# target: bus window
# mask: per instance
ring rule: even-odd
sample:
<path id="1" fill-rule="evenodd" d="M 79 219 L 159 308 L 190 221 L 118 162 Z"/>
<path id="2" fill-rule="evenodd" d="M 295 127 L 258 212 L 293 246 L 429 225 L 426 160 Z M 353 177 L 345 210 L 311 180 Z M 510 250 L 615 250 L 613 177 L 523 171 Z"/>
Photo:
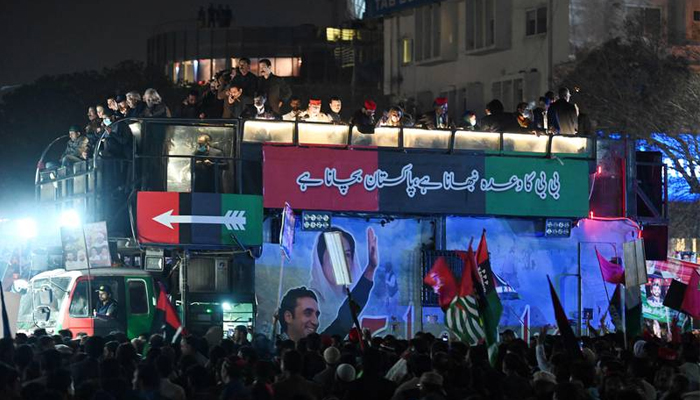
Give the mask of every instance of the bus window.
<path id="1" fill-rule="evenodd" d="M 146 286 L 144 281 L 140 280 L 129 280 L 128 284 L 129 302 L 130 314 L 148 314 L 148 303 Z"/>
<path id="2" fill-rule="evenodd" d="M 87 298 L 88 282 L 85 280 L 81 280 L 83 281 L 78 282 L 74 291 L 71 301 L 69 309 L 69 315 L 72 317 L 89 317 L 88 308 L 88 296 Z"/>

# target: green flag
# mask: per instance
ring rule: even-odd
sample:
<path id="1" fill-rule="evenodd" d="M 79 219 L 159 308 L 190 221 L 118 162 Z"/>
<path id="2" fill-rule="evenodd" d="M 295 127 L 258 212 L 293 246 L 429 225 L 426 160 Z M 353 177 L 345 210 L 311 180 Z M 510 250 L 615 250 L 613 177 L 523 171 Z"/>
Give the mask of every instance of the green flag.
<path id="1" fill-rule="evenodd" d="M 491 269 L 487 244 L 484 230 L 479 244 L 477 250 L 477 268 L 483 285 L 484 293 L 484 299 L 480 303 L 480 308 L 479 313 L 482 319 L 484 327 L 486 342 L 488 349 L 489 360 L 493 366 L 496 362 L 498 350 L 498 328 L 503 309 L 500 299 L 497 293 L 494 275 Z"/>

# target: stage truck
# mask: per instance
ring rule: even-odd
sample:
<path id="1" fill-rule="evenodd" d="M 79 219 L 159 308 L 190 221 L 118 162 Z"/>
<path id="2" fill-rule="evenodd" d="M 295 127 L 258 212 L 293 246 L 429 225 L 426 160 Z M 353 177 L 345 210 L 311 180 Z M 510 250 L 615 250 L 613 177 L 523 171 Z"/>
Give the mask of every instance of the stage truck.
<path id="1" fill-rule="evenodd" d="M 112 292 L 123 313 L 115 323 L 131 336 L 144 333 L 161 282 L 188 331 L 202 334 L 214 325 L 230 336 L 237 324 L 266 335 L 274 332 L 293 339 L 315 332 L 345 336 L 354 324 L 347 302 L 348 291 L 359 308 L 357 323 L 373 332 L 409 338 L 419 330 L 445 334 L 444 316 L 434 292 L 422 283 L 437 257 L 444 257 L 458 279 L 463 265 L 455 252 L 486 240 L 496 287 L 504 309 L 500 325 L 526 334 L 531 327 L 555 323 L 546 280 L 550 277 L 578 334 L 586 331 L 587 322 L 611 321 L 608 310 L 616 286 L 602 281 L 598 258 L 624 260 L 627 270 L 640 272 L 629 285 L 647 284 L 643 259 L 665 259 L 665 238 L 646 241 L 645 255 L 639 238 L 646 232 L 663 231 L 667 220 L 663 184 L 665 169 L 659 159 L 637 165 L 634 142 L 589 137 L 503 132 L 482 132 L 383 127 L 377 128 L 281 121 L 130 119 L 111 126 L 113 136 L 130 138 L 126 146 L 106 135 L 90 161 L 56 169 L 37 170 L 36 197 L 45 215 L 71 213 L 81 220 L 78 228 L 61 228 L 63 272 L 50 271 L 33 278 L 30 287 L 34 292 L 22 318 L 35 326 L 76 327 L 70 309 L 82 281 L 97 285 L 108 276 L 115 282 Z M 105 325 L 91 312 L 100 299 L 88 290 L 88 312 L 83 327 Z M 343 265 L 346 286 L 339 284 L 337 265 Z M 115 146 L 121 146 L 122 157 L 113 157 Z"/>

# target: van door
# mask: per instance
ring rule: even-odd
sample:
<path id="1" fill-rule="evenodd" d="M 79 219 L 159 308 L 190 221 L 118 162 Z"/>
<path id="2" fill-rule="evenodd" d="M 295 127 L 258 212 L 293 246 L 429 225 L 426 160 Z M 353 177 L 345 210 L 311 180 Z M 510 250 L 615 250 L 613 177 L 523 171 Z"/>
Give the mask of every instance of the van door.
<path id="1" fill-rule="evenodd" d="M 152 326 L 152 322 L 155 309 L 153 301 L 155 295 L 153 289 L 151 278 L 138 277 L 126 278 L 127 294 L 127 311 L 128 313 L 127 334 L 129 338 L 137 337 L 141 334 L 150 334 Z"/>

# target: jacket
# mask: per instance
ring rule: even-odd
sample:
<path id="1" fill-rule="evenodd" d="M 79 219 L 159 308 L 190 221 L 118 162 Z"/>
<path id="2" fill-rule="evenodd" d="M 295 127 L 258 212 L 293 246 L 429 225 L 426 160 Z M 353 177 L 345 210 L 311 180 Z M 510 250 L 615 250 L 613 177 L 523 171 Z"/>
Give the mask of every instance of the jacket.
<path id="1" fill-rule="evenodd" d="M 221 117 L 225 119 L 239 118 L 243 115 L 246 110 L 246 106 L 241 98 L 236 99 L 233 103 L 229 103 L 228 98 L 225 98 L 223 105 L 223 113 Z"/>
<path id="2" fill-rule="evenodd" d="M 75 140 L 69 140 L 66 146 L 66 148 L 61 157 L 62 158 L 68 156 L 72 156 L 82 158 L 82 153 L 88 150 L 88 139 L 85 135 L 81 135 Z"/>
<path id="3" fill-rule="evenodd" d="M 520 126 L 515 115 L 511 113 L 502 112 L 485 116 L 481 121 L 480 126 L 482 131 L 487 132 L 520 132 Z"/>
<path id="4" fill-rule="evenodd" d="M 173 117 L 168 107 L 162 103 L 153 105 L 153 107 L 145 107 L 142 114 L 142 117 L 149 118 L 168 118 Z"/>
<path id="5" fill-rule="evenodd" d="M 266 95 L 267 101 L 272 111 L 276 114 L 280 115 L 280 101 L 284 103 L 288 101 L 292 94 L 291 90 L 283 78 L 270 73 L 270 76 L 266 79 L 262 76 L 258 78 L 258 91 Z"/>
<path id="6" fill-rule="evenodd" d="M 563 99 L 559 99 L 550 106 L 548 110 L 547 115 L 550 127 L 555 129 L 556 132 L 562 134 L 567 134 L 572 135 L 577 133 L 578 129 L 578 113 L 575 105 Z"/>

